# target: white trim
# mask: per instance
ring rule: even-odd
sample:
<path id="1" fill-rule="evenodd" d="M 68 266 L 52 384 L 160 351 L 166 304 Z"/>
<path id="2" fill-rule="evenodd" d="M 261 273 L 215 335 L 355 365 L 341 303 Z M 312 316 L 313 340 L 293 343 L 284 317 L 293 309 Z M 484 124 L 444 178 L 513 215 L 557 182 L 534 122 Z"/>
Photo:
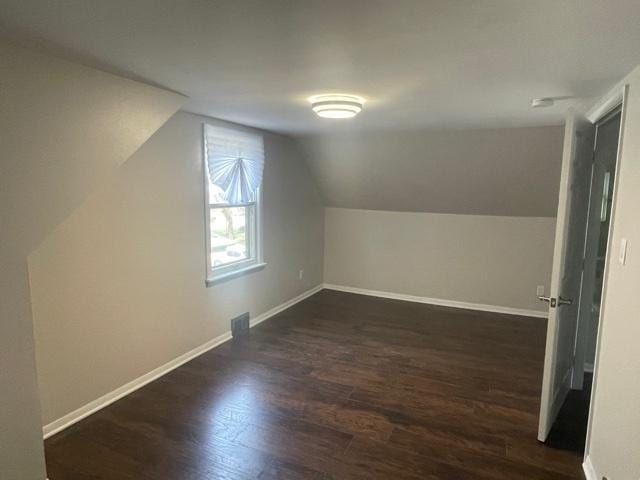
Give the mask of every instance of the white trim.
<path id="1" fill-rule="evenodd" d="M 598 475 L 589 455 L 587 455 L 582 465 L 586 480 L 598 480 Z"/>
<path id="2" fill-rule="evenodd" d="M 326 289 L 365 295 L 406 301 L 420 303 L 466 309 L 498 313 L 533 317 L 540 318 L 547 318 L 548 314 L 546 312 L 485 304 L 474 303 L 459 301 L 417 296 L 372 290 L 325 283 L 323 286 Z"/>
<path id="3" fill-rule="evenodd" d="M 598 329 L 596 339 L 596 349 L 590 401 L 590 405 L 585 446 L 585 458 L 589 456 L 595 402 L 597 385 L 599 359 L 603 326 L 605 316 L 609 271 L 611 262 L 615 261 L 616 256 L 610 254 L 612 246 L 608 244 L 603 275 L 603 282 L 599 314 Z M 614 180 L 614 184 L 612 196 L 612 204 L 610 214 L 610 221 L 607 239 L 609 243 L 613 237 L 617 207 L 617 201 L 620 177 L 619 173 L 621 168 L 622 157 L 622 153 L 624 142 L 626 119 L 628 105 L 629 85 L 625 83 L 623 89 L 621 109 L 621 121 L 615 170 L 616 174 Z"/>
<path id="4" fill-rule="evenodd" d="M 212 278 L 206 279 L 205 283 L 208 288 L 214 285 L 222 282 L 245 274 L 263 269 L 267 266 L 266 262 L 257 263 L 251 262 L 247 266 L 233 270 L 231 270 L 223 274 L 220 274 Z"/>
<path id="5" fill-rule="evenodd" d="M 230 339 L 232 334 L 228 331 L 212 339 L 188 352 L 141 376 L 52 422 L 43 427 L 44 439 L 48 438 L 120 399 L 127 395 Z M 330 284 L 321 284 L 253 318 L 250 322 L 251 328 L 322 290 L 326 289 L 413 302 L 498 313 L 546 318 L 548 314 L 539 311 L 448 300 L 399 294 Z"/>
<path id="6" fill-rule="evenodd" d="M 225 332 L 225 333 L 205 343 L 151 371 L 100 397 L 56 420 L 48 424 L 43 427 L 44 438 L 46 439 L 122 398 L 127 395 L 164 375 L 211 349 L 231 339 L 231 332 Z"/>
<path id="7" fill-rule="evenodd" d="M 203 189 L 204 211 L 205 243 L 205 285 L 209 287 L 219 282 L 234 278 L 240 275 L 261 269 L 267 265 L 264 260 L 263 208 L 263 186 L 258 187 L 255 201 L 242 204 L 230 204 L 229 207 L 242 206 L 254 206 L 253 210 L 247 210 L 253 212 L 252 221 L 253 226 L 250 230 L 249 246 L 250 258 L 237 263 L 224 266 L 214 267 L 211 263 L 211 237 L 210 212 L 212 208 L 218 208 L 222 205 L 209 203 L 209 186 L 208 163 L 206 149 L 207 126 L 217 128 L 224 128 L 205 121 L 202 124 L 202 137 L 201 152 L 203 160 Z M 251 135 L 262 136 L 256 133 L 250 133 Z M 245 131 L 230 129 L 234 131 Z"/>
<path id="8" fill-rule="evenodd" d="M 253 318 L 250 322 L 250 326 L 253 327 L 300 302 L 313 295 L 317 293 L 323 289 L 323 283 L 316 286 L 289 300 L 271 309 L 264 313 Z"/>
<path id="9" fill-rule="evenodd" d="M 592 363 L 585 363 L 583 368 L 584 372 L 591 373 L 593 373 L 594 369 L 594 364 Z"/>
<path id="10" fill-rule="evenodd" d="M 611 89 L 588 110 L 585 116 L 590 122 L 595 124 L 606 115 L 622 103 L 626 86 L 625 80 L 617 84 Z"/>
<path id="11" fill-rule="evenodd" d="M 48 438 L 109 405 L 186 363 L 196 357 L 231 339 L 231 332 L 228 331 L 220 335 L 153 370 L 98 398 L 43 427 L 44 439 Z M 251 328 L 260 323 L 322 290 L 322 284 L 317 286 L 255 317 L 250 323 Z"/>

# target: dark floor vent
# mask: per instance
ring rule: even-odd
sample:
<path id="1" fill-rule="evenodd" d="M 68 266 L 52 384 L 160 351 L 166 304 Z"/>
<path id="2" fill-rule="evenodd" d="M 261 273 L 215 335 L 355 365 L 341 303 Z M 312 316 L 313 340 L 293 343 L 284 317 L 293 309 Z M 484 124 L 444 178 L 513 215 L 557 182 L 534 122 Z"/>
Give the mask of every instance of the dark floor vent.
<path id="1" fill-rule="evenodd" d="M 232 337 L 236 337 L 243 334 L 248 333 L 250 324 L 249 322 L 250 316 L 249 312 L 240 315 L 232 319 L 231 320 L 231 327 Z"/>

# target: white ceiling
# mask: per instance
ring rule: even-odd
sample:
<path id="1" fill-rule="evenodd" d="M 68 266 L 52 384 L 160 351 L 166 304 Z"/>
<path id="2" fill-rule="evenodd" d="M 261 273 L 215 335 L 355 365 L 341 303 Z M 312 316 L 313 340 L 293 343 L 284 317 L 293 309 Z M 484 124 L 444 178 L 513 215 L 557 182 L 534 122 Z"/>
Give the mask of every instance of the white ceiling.
<path id="1" fill-rule="evenodd" d="M 326 133 L 338 129 L 404 129 L 521 126 L 559 123 L 566 104 L 546 109 L 529 109 L 531 97 L 569 95 L 583 99 L 599 95 L 640 62 L 640 1 L 636 0 L 316 0 L 183 0 L 0 0 L 0 31 L 20 43 L 42 48 L 95 66 L 176 90 L 191 97 L 186 110 L 284 133 Z M 316 118 L 306 104 L 307 95 L 334 91 L 360 94 L 369 100 L 364 113 L 347 123 Z"/>

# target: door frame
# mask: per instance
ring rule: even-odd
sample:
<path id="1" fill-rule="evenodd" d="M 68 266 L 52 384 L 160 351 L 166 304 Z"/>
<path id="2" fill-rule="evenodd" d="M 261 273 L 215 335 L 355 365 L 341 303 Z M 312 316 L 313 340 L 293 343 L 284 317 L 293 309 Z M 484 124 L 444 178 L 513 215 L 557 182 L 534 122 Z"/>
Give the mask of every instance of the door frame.
<path id="1" fill-rule="evenodd" d="M 596 202 L 598 194 L 595 189 L 600 188 L 605 177 L 598 176 L 598 171 L 595 161 L 595 153 L 598 141 L 598 134 L 600 126 L 620 114 L 620 127 L 622 126 L 621 105 L 615 105 L 611 111 L 605 114 L 595 122 L 594 158 L 592 169 L 588 212 L 586 222 L 586 232 L 583 255 L 583 266 L 579 298 L 577 328 L 574 350 L 574 361 L 571 385 L 572 390 L 583 390 L 586 350 L 589 330 L 593 320 L 592 303 L 596 285 L 595 279 L 598 241 L 601 231 L 599 227 L 599 219 L 600 205 Z M 591 370 L 593 374 L 593 365 L 591 365 Z M 616 177 L 614 173 L 614 184 Z M 619 144 L 615 147 L 619 148 Z"/>
<path id="2" fill-rule="evenodd" d="M 547 329 L 547 338 L 545 350 L 544 369 L 544 375 L 542 387 L 538 431 L 538 440 L 544 442 L 562 404 L 565 396 L 572 388 L 574 376 L 575 360 L 571 362 L 570 367 L 563 376 L 560 388 L 557 392 L 553 392 L 556 359 L 557 353 L 554 349 L 559 323 L 550 314 Z M 596 103 L 591 110 L 581 116 L 583 121 L 595 128 L 595 124 L 616 109 L 621 107 L 620 134 L 618 141 L 618 149 L 616 161 L 616 172 L 619 172 L 624 126 L 626 115 L 625 108 L 628 86 L 621 81 Z M 576 147 L 573 136 L 569 139 L 566 133 L 570 130 L 576 131 L 577 114 L 572 114 L 570 109 L 567 115 L 567 120 L 571 125 L 565 123 L 565 134 L 563 154 L 563 170 L 565 167 L 565 154 L 573 154 Z M 597 385 L 597 375 L 598 359 L 600 351 L 600 337 L 602 329 L 602 320 L 606 307 L 603 300 L 600 311 L 596 344 L 596 355 L 594 363 L 594 374 L 591 401 L 593 401 Z M 614 179 L 612 198 L 611 216 L 612 220 L 609 226 L 608 239 L 612 239 L 616 209 L 619 174 Z M 603 297 L 606 293 L 607 285 L 606 279 L 611 259 L 611 249 L 608 247 L 605 262 L 603 289 Z M 578 333 L 577 326 L 579 310 L 575 313 L 576 329 L 573 333 L 573 350 L 570 354 L 575 355 L 575 346 Z M 590 409 L 586 441 L 590 441 L 592 409 Z M 556 246 L 554 250 L 558 251 L 558 240 L 559 229 L 556 225 Z M 583 280 L 580 276 L 577 294 L 580 295 Z M 560 252 L 561 258 L 568 254 L 563 248 Z M 584 242 L 587 235 L 585 218 Z M 561 212 L 561 205 L 559 205 L 559 216 Z M 566 173 L 562 171 L 561 177 Z M 589 146 L 593 151 L 593 145 Z M 555 295 L 552 290 L 551 295 Z"/>
<path id="3" fill-rule="evenodd" d="M 613 233 L 615 226 L 615 216 L 617 208 L 617 202 L 620 177 L 619 173 L 624 139 L 624 128 L 626 121 L 626 109 L 629 87 L 627 83 L 621 82 L 608 92 L 592 109 L 587 112 L 586 118 L 594 124 L 603 119 L 613 110 L 620 107 L 621 111 L 620 128 L 614 182 L 612 195 L 611 220 L 609 225 L 607 250 L 603 275 L 603 290 L 598 322 L 592 389 L 590 399 L 584 458 L 585 462 L 589 455 L 590 442 L 592 431 L 594 404 L 597 384 L 601 337 L 603 326 L 604 315 L 606 310 L 606 294 L 608 286 L 608 274 L 613 257 L 610 242 L 613 237 Z"/>

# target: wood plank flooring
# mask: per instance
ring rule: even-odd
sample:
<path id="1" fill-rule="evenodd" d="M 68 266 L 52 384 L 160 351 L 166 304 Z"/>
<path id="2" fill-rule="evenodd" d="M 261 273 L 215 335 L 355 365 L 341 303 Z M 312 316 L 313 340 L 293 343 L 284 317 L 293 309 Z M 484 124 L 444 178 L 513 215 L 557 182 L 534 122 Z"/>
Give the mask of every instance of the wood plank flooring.
<path id="1" fill-rule="evenodd" d="M 164 480 L 237 479 L 339 479 L 454 480 L 469 479 L 514 480 L 520 479 L 555 480 L 583 479 L 578 455 L 546 447 L 535 441 L 546 326 L 545 320 L 431 306 L 324 290 L 260 325 L 242 338 L 227 342 L 46 441 L 47 468 L 50 480 L 160 479 Z"/>

